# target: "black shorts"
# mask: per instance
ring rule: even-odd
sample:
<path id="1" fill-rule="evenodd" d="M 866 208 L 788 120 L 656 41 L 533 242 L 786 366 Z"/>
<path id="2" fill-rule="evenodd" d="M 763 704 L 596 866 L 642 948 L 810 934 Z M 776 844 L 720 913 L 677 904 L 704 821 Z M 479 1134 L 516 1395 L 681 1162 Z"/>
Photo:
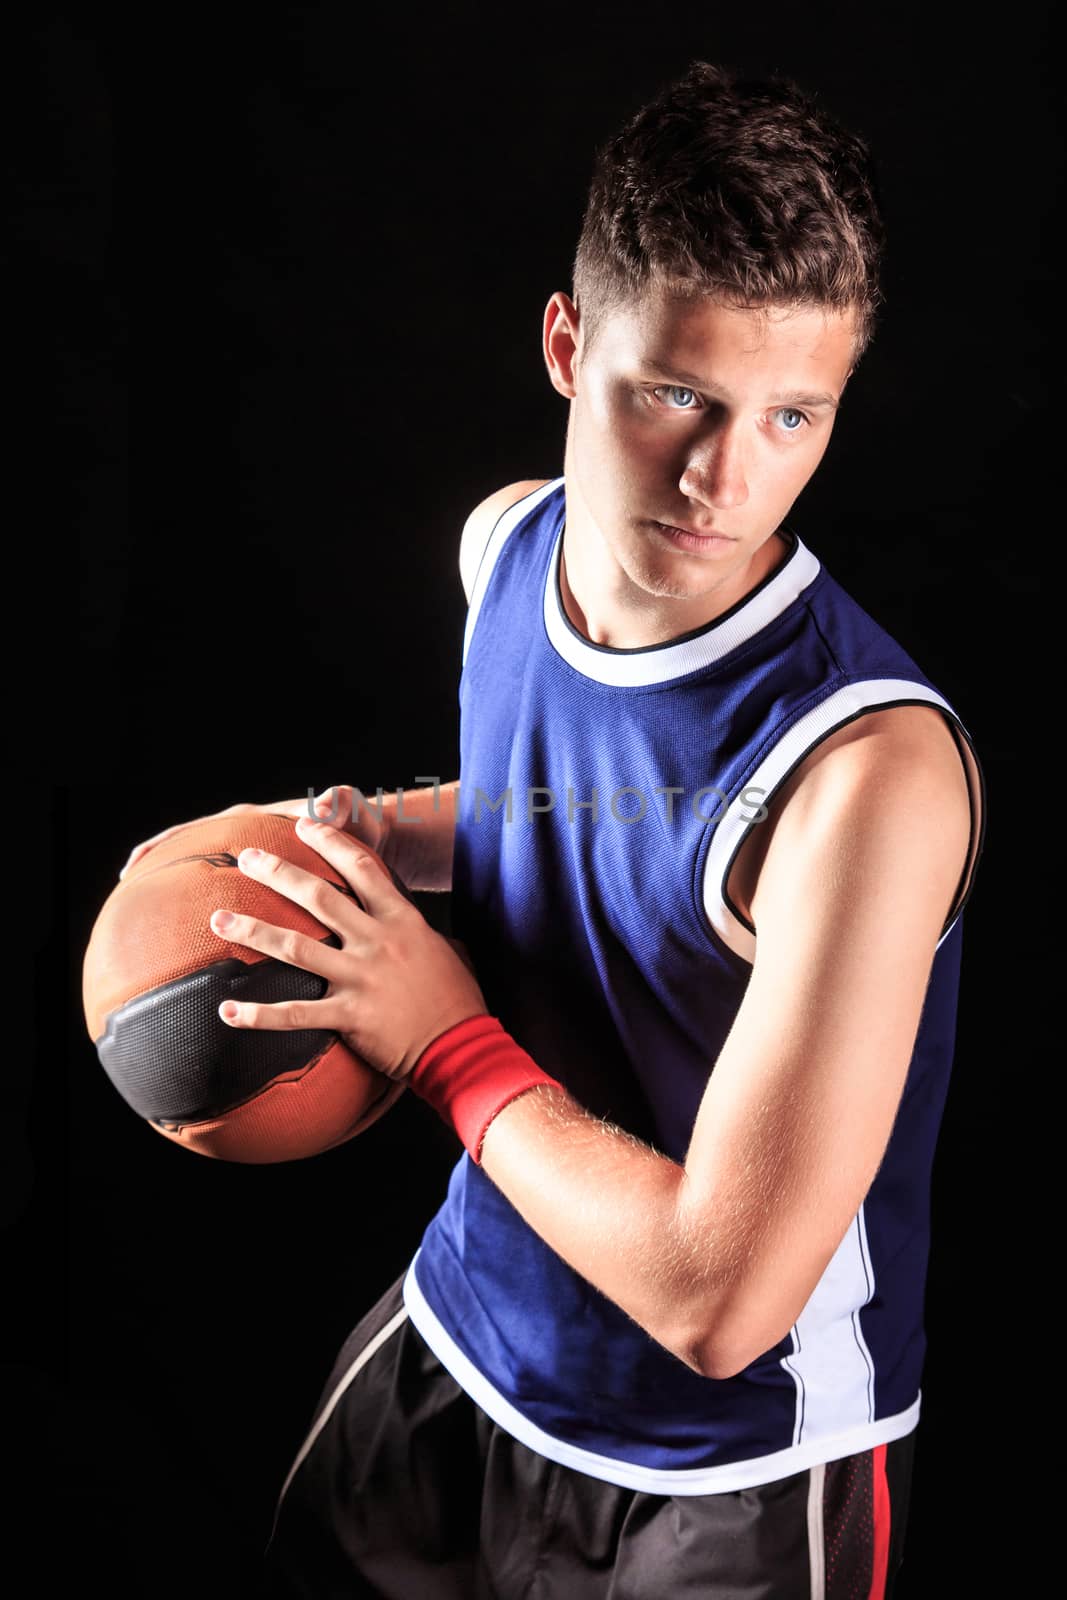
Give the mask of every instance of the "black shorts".
<path id="1" fill-rule="evenodd" d="M 406 1317 L 400 1278 L 346 1339 L 322 1394 L 312 1425 L 281 1492 L 274 1529 L 265 1557 L 266 1596 L 331 1600 L 698 1600 L 877 1600 L 890 1595 L 903 1551 L 915 1434 L 881 1447 L 890 1524 L 873 1515 L 878 1451 L 870 1450 L 757 1487 L 697 1496 L 657 1495 L 614 1485 L 545 1459 L 501 1429 L 459 1387 Z"/>

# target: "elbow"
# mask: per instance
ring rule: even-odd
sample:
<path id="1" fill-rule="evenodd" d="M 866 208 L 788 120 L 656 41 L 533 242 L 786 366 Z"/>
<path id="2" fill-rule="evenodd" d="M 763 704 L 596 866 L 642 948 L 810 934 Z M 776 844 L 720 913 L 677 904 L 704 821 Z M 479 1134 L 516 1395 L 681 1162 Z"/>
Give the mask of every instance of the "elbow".
<path id="1" fill-rule="evenodd" d="M 731 1343 L 724 1339 L 718 1326 L 709 1329 L 702 1327 L 695 1333 L 690 1325 L 683 1335 L 671 1341 L 669 1348 L 681 1361 L 700 1376 L 717 1380 L 732 1378 L 743 1371 L 753 1357 L 735 1341 Z"/>
<path id="2" fill-rule="evenodd" d="M 692 1335 L 674 1349 L 683 1361 L 701 1376 L 720 1381 L 736 1377 L 768 1350 L 772 1350 L 787 1334 L 790 1323 L 776 1336 L 765 1319 L 742 1321 L 735 1318 L 728 1321 L 717 1320 L 710 1326 L 702 1326 L 696 1335 Z"/>
<path id="3" fill-rule="evenodd" d="M 734 1347 L 725 1346 L 719 1341 L 708 1338 L 690 1347 L 688 1364 L 703 1377 L 721 1381 L 735 1377 L 749 1365 L 754 1357 Z"/>

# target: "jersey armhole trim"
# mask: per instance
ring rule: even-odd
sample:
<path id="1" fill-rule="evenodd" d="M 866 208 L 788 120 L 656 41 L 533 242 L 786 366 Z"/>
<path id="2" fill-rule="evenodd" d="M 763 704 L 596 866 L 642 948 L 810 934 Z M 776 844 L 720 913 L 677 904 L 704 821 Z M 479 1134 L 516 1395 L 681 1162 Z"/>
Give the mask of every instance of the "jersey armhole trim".
<path id="1" fill-rule="evenodd" d="M 491 575 L 507 539 L 517 526 L 537 508 L 546 498 L 563 484 L 564 478 L 560 476 L 523 495 L 503 511 L 492 526 L 479 557 L 471 589 L 464 632 L 462 658 L 465 663 L 471 639 Z"/>
<path id="2" fill-rule="evenodd" d="M 960 754 L 967 780 L 970 803 L 970 834 L 967 860 L 949 913 L 938 941 L 937 950 L 952 930 L 969 898 L 984 843 L 986 814 L 985 781 L 972 738 L 948 702 L 938 692 L 915 681 L 887 678 L 853 682 L 833 692 L 802 716 L 765 752 L 739 786 L 742 793 L 759 792 L 762 810 L 810 753 L 834 732 L 868 712 L 907 704 L 930 705 L 942 710 Z M 731 806 L 715 822 L 702 873 L 702 910 L 714 938 L 747 964 L 755 963 L 756 929 L 732 902 L 725 887 L 738 854 L 751 828 L 760 824 Z"/>

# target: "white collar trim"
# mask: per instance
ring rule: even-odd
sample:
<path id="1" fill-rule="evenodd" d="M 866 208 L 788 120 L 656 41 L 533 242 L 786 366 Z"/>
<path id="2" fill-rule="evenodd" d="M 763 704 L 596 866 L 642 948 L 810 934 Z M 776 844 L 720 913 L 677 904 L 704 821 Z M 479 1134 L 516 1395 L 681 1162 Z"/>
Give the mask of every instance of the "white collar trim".
<path id="1" fill-rule="evenodd" d="M 673 642 L 627 650 L 595 645 L 578 633 L 563 610 L 559 581 L 565 514 L 564 507 L 548 567 L 544 592 L 544 619 L 547 635 L 556 652 L 579 673 L 603 684 L 622 688 L 658 684 L 698 671 L 716 662 L 774 621 L 808 588 L 820 571 L 820 562 L 794 533 L 792 550 L 762 585 L 727 614 L 711 622 L 692 635 Z"/>

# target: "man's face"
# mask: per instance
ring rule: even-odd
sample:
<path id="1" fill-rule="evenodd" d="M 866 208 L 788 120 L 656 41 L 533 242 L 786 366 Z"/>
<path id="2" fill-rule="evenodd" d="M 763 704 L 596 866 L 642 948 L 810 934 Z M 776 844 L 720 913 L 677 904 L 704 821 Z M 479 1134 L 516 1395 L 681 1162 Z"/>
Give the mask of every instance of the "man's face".
<path id="1" fill-rule="evenodd" d="M 778 562 L 782 546 L 769 542 L 823 456 L 852 362 L 855 316 L 811 308 L 754 312 L 728 308 L 706 299 L 684 302 L 655 289 L 642 300 L 606 315 L 588 353 L 573 339 L 578 316 L 567 295 L 556 294 L 545 312 L 545 352 L 553 385 L 572 400 L 566 448 L 567 516 L 566 564 L 574 592 L 598 601 L 586 613 L 609 644 L 625 633 L 638 643 L 643 619 L 657 634 L 673 635 L 725 610 Z M 667 527 L 718 536 L 702 543 L 675 537 Z"/>

